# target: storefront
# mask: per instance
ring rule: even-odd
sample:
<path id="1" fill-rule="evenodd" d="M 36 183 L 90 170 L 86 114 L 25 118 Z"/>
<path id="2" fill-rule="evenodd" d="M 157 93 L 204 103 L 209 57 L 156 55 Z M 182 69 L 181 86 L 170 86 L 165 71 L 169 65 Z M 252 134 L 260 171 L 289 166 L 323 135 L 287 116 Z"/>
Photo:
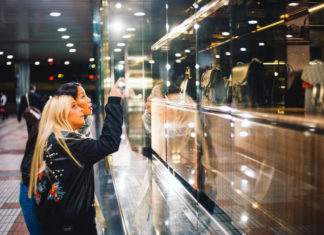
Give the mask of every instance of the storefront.
<path id="1" fill-rule="evenodd" d="M 324 224 L 323 184 L 324 176 L 321 170 L 324 135 L 323 115 L 324 105 L 324 5 L 322 1 L 241 0 L 183 1 L 167 1 L 134 2 L 125 3 L 119 8 L 116 3 L 102 2 L 101 14 L 103 24 L 101 57 L 104 88 L 109 88 L 114 80 L 121 76 L 126 76 L 126 87 L 132 90 L 125 103 L 125 120 L 127 141 L 139 155 L 125 156 L 122 160 L 111 157 L 111 168 L 126 229 L 131 234 L 208 234 L 320 234 Z M 147 98 L 157 83 L 159 92 L 152 99 L 151 123 L 143 123 L 142 115 L 145 111 Z M 134 196 L 126 195 L 123 187 L 126 181 L 131 183 Z M 151 143 L 152 155 L 146 153 Z M 126 168 L 122 161 L 129 163 Z"/>

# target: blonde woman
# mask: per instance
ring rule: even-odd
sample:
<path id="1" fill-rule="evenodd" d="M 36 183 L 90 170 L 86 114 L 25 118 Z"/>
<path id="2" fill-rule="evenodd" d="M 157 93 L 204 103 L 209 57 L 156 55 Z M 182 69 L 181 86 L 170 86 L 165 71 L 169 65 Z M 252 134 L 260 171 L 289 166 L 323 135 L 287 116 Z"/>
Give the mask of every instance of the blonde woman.
<path id="1" fill-rule="evenodd" d="M 125 79 L 119 79 L 111 90 L 108 102 L 105 108 L 106 112 L 106 116 L 100 138 L 97 140 L 86 138 L 75 131 L 84 124 L 84 116 L 83 109 L 77 105 L 75 99 L 70 96 L 65 95 L 57 96 L 48 101 L 45 106 L 39 126 L 39 132 L 32 161 L 28 196 L 35 194 L 36 201 L 36 215 L 39 221 L 41 234 L 97 234 L 95 222 L 94 193 L 93 164 L 102 159 L 107 155 L 118 150 L 120 142 L 122 123 L 122 109 L 120 102 L 122 96 L 122 92 L 118 87 L 119 82 Z"/>

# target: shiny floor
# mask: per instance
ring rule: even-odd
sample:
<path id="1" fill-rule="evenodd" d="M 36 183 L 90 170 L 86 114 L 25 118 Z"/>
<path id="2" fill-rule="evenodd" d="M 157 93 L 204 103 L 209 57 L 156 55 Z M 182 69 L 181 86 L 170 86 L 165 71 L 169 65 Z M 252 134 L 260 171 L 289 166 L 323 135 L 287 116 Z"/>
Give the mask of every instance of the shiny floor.
<path id="1" fill-rule="evenodd" d="M 25 145 L 27 138 L 27 129 L 24 122 L 19 123 L 14 117 L 0 121 L 0 234 L 29 234 L 24 221 L 20 207 L 19 199 L 20 169 L 20 165 L 24 151 Z"/>

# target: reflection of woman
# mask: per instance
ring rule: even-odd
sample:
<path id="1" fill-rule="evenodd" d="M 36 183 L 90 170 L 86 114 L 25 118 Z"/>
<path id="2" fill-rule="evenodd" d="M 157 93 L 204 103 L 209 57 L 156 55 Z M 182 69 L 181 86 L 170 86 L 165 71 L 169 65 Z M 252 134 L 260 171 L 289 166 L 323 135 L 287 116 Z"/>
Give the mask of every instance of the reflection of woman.
<path id="1" fill-rule="evenodd" d="M 55 97 L 48 101 L 43 112 L 39 127 L 39 132 L 33 157 L 31 169 L 29 189 L 29 197 L 33 192 L 36 196 L 36 214 L 39 220 L 41 232 L 45 234 L 77 233 L 82 234 L 96 234 L 96 229 L 94 219 L 95 213 L 93 205 L 94 199 L 94 195 L 93 164 L 103 158 L 108 154 L 117 150 L 120 142 L 121 129 L 122 123 L 122 108 L 120 104 L 121 91 L 118 87 L 119 80 L 115 85 L 111 91 L 109 99 L 105 109 L 107 114 L 102 131 L 102 134 L 98 140 L 86 138 L 74 131 L 84 125 L 84 118 L 83 109 L 79 107 L 74 99 L 70 96 L 63 95 Z"/>

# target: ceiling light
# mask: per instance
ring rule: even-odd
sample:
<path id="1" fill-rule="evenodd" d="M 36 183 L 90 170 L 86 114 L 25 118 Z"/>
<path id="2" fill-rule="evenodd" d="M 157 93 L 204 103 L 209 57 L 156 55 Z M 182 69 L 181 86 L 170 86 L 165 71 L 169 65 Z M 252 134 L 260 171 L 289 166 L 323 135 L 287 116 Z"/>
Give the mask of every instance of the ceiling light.
<path id="1" fill-rule="evenodd" d="M 242 48 L 244 47 L 240 48 L 240 51 L 246 51 L 246 48 Z"/>
<path id="2" fill-rule="evenodd" d="M 132 37 L 130 36 L 132 35 L 125 35 L 121 37 L 127 39 Z"/>
<path id="3" fill-rule="evenodd" d="M 124 65 L 122 64 L 118 64 L 117 67 L 118 70 L 120 71 L 124 69 Z"/>
<path id="4" fill-rule="evenodd" d="M 61 16 L 61 13 L 57 12 L 52 12 L 51 11 L 50 16 L 55 17 Z"/>
<path id="5" fill-rule="evenodd" d="M 109 28 L 113 30 L 118 32 L 124 29 L 124 25 L 123 22 L 117 21 L 114 22 L 108 25 L 108 29 Z"/>
<path id="6" fill-rule="evenodd" d="M 127 28 L 127 31 L 133 32 L 131 31 L 135 31 L 137 30 L 133 27 L 129 27 L 131 28 Z"/>
<path id="7" fill-rule="evenodd" d="M 35 61 L 34 64 L 35 65 L 37 66 L 41 64 L 40 63 L 39 61 Z"/>
<path id="8" fill-rule="evenodd" d="M 70 63 L 70 61 L 66 61 L 65 60 L 64 65 L 69 65 Z"/>
<path id="9" fill-rule="evenodd" d="M 13 55 L 7 55 L 8 60 L 9 59 L 13 59 Z"/>
<path id="10" fill-rule="evenodd" d="M 137 12 L 133 14 L 135 15 L 133 16 L 145 16 L 147 14 L 143 12 Z"/>
<path id="11" fill-rule="evenodd" d="M 291 2 L 287 4 L 289 5 L 288 6 L 294 7 L 299 5 L 299 3 L 297 2 Z"/>
<path id="12" fill-rule="evenodd" d="M 290 34 L 287 34 L 286 37 L 288 38 L 292 38 L 294 36 Z"/>
<path id="13" fill-rule="evenodd" d="M 222 32 L 221 34 L 224 36 L 229 36 L 231 34 L 228 32 Z"/>
<path id="14" fill-rule="evenodd" d="M 11 65 L 13 63 L 11 61 L 7 61 L 6 63 L 7 65 Z"/>
<path id="15" fill-rule="evenodd" d="M 125 45 L 125 43 L 118 43 L 117 46 L 122 47 L 126 46 Z"/>
<path id="16" fill-rule="evenodd" d="M 259 22 L 256 20 L 250 20 L 249 19 L 248 24 L 257 24 Z"/>
<path id="17" fill-rule="evenodd" d="M 122 4 L 118 2 L 118 3 L 115 4 L 115 6 L 118 10 L 119 9 L 122 7 Z"/>
<path id="18" fill-rule="evenodd" d="M 191 52 L 190 49 L 185 49 L 184 52 L 186 53 L 190 53 Z"/>
<path id="19" fill-rule="evenodd" d="M 171 65 L 170 64 L 166 64 L 166 68 L 168 71 L 171 67 Z"/>
<path id="20" fill-rule="evenodd" d="M 115 48 L 114 51 L 115 52 L 121 52 L 123 50 L 119 48 Z"/>
<path id="21" fill-rule="evenodd" d="M 181 61 L 182 60 L 178 59 L 177 58 L 176 63 L 181 63 Z"/>
<path id="22" fill-rule="evenodd" d="M 3 55 L 5 53 L 2 51 L 0 51 L 0 55 Z"/>
<path id="23" fill-rule="evenodd" d="M 199 24 L 195 23 L 197 24 L 194 24 L 194 29 L 199 29 L 200 25 L 199 27 Z"/>
<path id="24" fill-rule="evenodd" d="M 94 62 L 95 60 L 95 58 L 89 58 L 89 62 Z"/>
<path id="25" fill-rule="evenodd" d="M 65 28 L 58 28 L 57 31 L 62 32 L 64 32 L 68 30 Z"/>
<path id="26" fill-rule="evenodd" d="M 66 47 L 73 47 L 75 45 L 72 43 L 68 43 L 67 42 Z"/>
<path id="27" fill-rule="evenodd" d="M 218 54 L 215 56 L 218 60 L 220 57 L 220 55 Z"/>
<path id="28" fill-rule="evenodd" d="M 70 53 L 75 53 L 76 51 L 76 49 L 74 48 L 72 48 L 70 49 L 69 50 Z"/>
<path id="29" fill-rule="evenodd" d="M 177 57 L 181 57 L 181 53 L 175 53 L 176 58 Z"/>
<path id="30" fill-rule="evenodd" d="M 53 62 L 53 58 L 49 58 L 48 61 L 49 62 Z"/>
<path id="31" fill-rule="evenodd" d="M 194 3 L 193 6 L 196 10 L 199 6 L 197 3 Z"/>
<path id="32" fill-rule="evenodd" d="M 69 39 L 71 37 L 68 35 L 64 35 L 60 38 L 65 39 Z"/>
<path id="33" fill-rule="evenodd" d="M 230 56 L 232 54 L 229 52 L 225 52 L 225 55 Z"/>
<path id="34" fill-rule="evenodd" d="M 154 60 L 150 60 L 148 61 L 150 64 L 154 64 L 156 62 Z"/>
<path id="35" fill-rule="evenodd" d="M 259 42 L 258 45 L 261 46 L 265 46 L 265 43 L 263 42 Z"/>

